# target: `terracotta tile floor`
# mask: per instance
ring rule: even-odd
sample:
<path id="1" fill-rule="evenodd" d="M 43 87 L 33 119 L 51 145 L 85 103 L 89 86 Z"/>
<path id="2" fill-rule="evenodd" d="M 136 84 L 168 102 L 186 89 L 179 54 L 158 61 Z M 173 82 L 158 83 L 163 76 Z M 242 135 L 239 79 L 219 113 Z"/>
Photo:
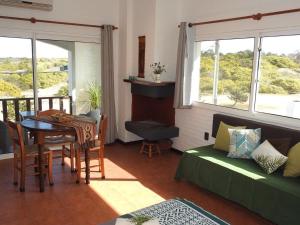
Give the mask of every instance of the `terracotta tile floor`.
<path id="1" fill-rule="evenodd" d="M 54 179 L 55 185 L 51 188 L 47 183 L 45 193 L 39 193 L 38 186 L 38 180 L 34 177 L 28 177 L 26 181 L 26 193 L 20 193 L 12 183 L 12 159 L 0 160 L 0 224 L 36 225 L 40 224 L 47 225 L 57 224 L 74 225 L 78 224 L 93 225 L 100 224 L 119 215 L 157 203 L 170 198 L 179 197 L 194 201 L 200 206 L 232 224 L 243 225 L 270 225 L 271 223 L 246 209 L 236 204 L 186 182 L 178 182 L 173 179 L 181 154 L 166 150 L 161 156 L 155 156 L 151 159 L 138 153 L 140 145 L 136 144 L 124 145 L 118 144 L 106 147 L 106 158 L 105 162 L 106 172 L 106 180 L 101 180 L 96 166 L 92 168 L 92 180 L 90 186 L 83 183 L 79 185 L 75 184 L 75 175 L 71 175 L 69 166 L 61 167 L 59 159 L 55 160 L 54 167 Z M 97 161 L 93 159 L 92 164 L 96 165 Z"/>

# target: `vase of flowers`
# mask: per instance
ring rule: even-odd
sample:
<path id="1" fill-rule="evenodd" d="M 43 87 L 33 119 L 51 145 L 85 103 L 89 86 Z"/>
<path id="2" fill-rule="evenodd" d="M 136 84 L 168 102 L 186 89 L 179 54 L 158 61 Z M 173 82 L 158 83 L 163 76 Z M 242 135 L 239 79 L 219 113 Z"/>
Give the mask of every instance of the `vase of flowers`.
<path id="1" fill-rule="evenodd" d="M 159 61 L 158 63 L 154 63 L 149 66 L 152 68 L 153 72 L 152 79 L 153 77 L 154 82 L 159 83 L 161 82 L 161 74 L 164 72 L 166 72 L 165 65 L 162 65 Z"/>

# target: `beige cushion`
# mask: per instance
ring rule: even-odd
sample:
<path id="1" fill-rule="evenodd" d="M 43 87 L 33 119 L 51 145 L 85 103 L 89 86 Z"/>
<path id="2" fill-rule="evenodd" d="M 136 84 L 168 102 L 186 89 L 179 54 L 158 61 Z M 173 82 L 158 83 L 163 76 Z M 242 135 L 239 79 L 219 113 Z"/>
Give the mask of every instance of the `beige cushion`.
<path id="1" fill-rule="evenodd" d="M 229 134 L 228 129 L 243 129 L 247 127 L 245 126 L 240 126 L 236 127 L 226 124 L 225 123 L 221 121 L 220 123 L 216 137 L 215 143 L 213 147 L 215 149 L 223 150 L 224 151 L 229 152 L 230 139 L 230 135 Z"/>
<path id="2" fill-rule="evenodd" d="M 286 177 L 296 177 L 300 176 L 300 141 L 299 143 L 292 147 L 289 151 L 288 155 L 288 159 L 284 170 L 284 174 L 282 174 Z"/>

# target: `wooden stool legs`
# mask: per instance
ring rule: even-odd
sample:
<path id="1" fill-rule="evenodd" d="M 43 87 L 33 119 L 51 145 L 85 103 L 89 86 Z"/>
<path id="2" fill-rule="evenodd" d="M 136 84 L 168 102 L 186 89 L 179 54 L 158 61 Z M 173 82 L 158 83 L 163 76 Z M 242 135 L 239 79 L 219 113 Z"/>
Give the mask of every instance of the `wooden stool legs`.
<path id="1" fill-rule="evenodd" d="M 145 144 L 143 141 L 140 151 L 140 155 L 141 154 L 144 152 Z"/>
<path id="2" fill-rule="evenodd" d="M 149 156 L 147 157 L 152 158 L 153 153 L 156 153 L 161 154 L 159 144 L 156 142 L 147 141 L 143 141 L 142 146 L 140 150 L 141 155 L 143 153 L 149 154 L 147 155 Z"/>

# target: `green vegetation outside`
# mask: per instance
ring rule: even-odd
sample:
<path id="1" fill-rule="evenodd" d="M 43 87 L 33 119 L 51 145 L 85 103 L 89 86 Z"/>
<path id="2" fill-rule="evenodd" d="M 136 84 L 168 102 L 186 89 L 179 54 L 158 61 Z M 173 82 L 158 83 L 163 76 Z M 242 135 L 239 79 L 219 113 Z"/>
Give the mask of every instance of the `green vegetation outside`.
<path id="1" fill-rule="evenodd" d="M 269 53 L 267 54 L 263 54 L 261 59 L 261 72 L 259 93 L 266 94 L 278 94 L 283 95 L 296 94 L 300 93 L 300 53 L 288 55 L 278 55 Z M 234 102 L 231 106 L 235 107 L 239 103 L 240 103 L 239 107 L 247 102 L 249 97 L 252 73 L 253 55 L 253 51 L 242 51 L 237 53 L 220 54 L 219 76 L 218 87 L 218 95 L 225 95 Z M 201 75 L 200 82 L 200 96 L 212 96 L 213 90 L 214 59 L 215 57 L 213 51 L 206 51 L 201 53 L 201 67 L 200 71 Z"/>
<path id="2" fill-rule="evenodd" d="M 0 97 L 23 97 L 22 94 L 23 91 L 27 91 L 33 89 L 32 64 L 31 58 L 0 58 Z M 68 73 L 64 71 L 54 72 L 45 72 L 55 67 L 60 67 L 68 64 L 68 59 L 52 59 L 42 58 L 38 60 L 37 67 L 38 73 L 38 88 L 43 89 L 48 88 L 60 83 L 68 81 Z M 65 95 L 69 94 L 65 91 L 67 87 L 66 86 L 61 88 L 61 90 L 56 94 L 61 94 Z"/>

